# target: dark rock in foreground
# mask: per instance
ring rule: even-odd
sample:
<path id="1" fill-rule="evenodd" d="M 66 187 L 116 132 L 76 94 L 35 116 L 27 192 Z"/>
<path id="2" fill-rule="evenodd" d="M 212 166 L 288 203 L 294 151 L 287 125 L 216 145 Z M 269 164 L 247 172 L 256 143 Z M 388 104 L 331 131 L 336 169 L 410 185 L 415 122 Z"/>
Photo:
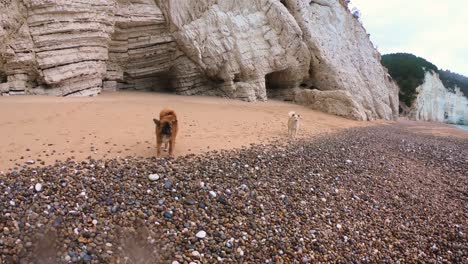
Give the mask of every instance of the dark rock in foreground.
<path id="1" fill-rule="evenodd" d="M 215 262 L 220 259 L 230 262 L 282 263 L 333 262 L 351 263 L 414 262 L 467 262 L 468 140 L 415 134 L 404 127 L 395 125 L 351 130 L 333 136 L 298 142 L 285 147 L 279 145 L 257 146 L 237 151 L 214 152 L 203 156 L 188 156 L 173 160 L 133 158 L 118 160 L 91 160 L 84 162 L 67 161 L 43 168 L 29 169 L 0 176 L 0 259 L 7 263 L 53 263 L 57 262 L 128 263 Z M 161 178 L 151 181 L 147 176 L 156 172 Z M 34 188 L 38 182 L 42 188 Z"/>

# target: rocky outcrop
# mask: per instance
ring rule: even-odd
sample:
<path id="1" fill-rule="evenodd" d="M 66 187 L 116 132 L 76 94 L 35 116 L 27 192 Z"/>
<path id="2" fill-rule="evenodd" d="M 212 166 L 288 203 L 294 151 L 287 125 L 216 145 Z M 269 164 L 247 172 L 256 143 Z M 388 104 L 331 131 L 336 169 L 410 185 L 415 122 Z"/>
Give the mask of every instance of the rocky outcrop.
<path id="1" fill-rule="evenodd" d="M 370 120 L 375 118 L 394 119 L 398 112 L 398 90 L 380 63 L 380 56 L 374 48 L 361 24 L 351 15 L 344 1 L 328 0 L 253 0 L 84 0 L 18 0 L 1 2 L 2 10 L 9 10 L 1 14 L 0 27 L 3 33 L 0 38 L 0 86 L 2 94 L 47 94 L 65 96 L 98 94 L 101 90 L 144 89 L 173 92 L 186 95 L 201 94 L 215 95 L 252 101 L 275 97 L 299 102 L 316 109 L 359 120 Z"/>
<path id="2" fill-rule="evenodd" d="M 368 118 L 365 114 L 366 112 L 358 102 L 353 97 L 350 92 L 341 90 L 337 90 L 325 91 L 304 89 L 295 94 L 295 101 L 301 104 L 311 107 L 311 108 L 332 114 L 349 118 L 356 120 L 365 120 Z"/>
<path id="3" fill-rule="evenodd" d="M 438 74 L 429 71 L 426 72 L 423 84 L 416 88 L 417 97 L 408 112 L 408 117 L 413 120 L 430 121 L 443 122 L 455 124 L 468 124 L 468 100 L 460 90 L 459 88 L 455 88 L 453 92 L 449 91 L 443 84 L 439 78 Z"/>
<path id="4" fill-rule="evenodd" d="M 352 110 L 360 113 L 356 116 L 365 116 L 364 120 L 377 118 L 392 119 L 398 116 L 398 88 L 388 77 L 387 70 L 380 65 L 380 55 L 369 40 L 369 36 L 359 21 L 353 18 L 351 14 L 345 7 L 342 1 L 326 0 L 286 0 L 286 5 L 298 22 L 304 34 L 304 40 L 309 48 L 311 54 L 310 77 L 313 82 L 313 86 L 320 90 L 329 91 L 333 90 L 348 91 L 359 107 Z M 318 108 L 328 108 L 326 105 Z M 321 102 L 315 102 L 317 106 Z"/>

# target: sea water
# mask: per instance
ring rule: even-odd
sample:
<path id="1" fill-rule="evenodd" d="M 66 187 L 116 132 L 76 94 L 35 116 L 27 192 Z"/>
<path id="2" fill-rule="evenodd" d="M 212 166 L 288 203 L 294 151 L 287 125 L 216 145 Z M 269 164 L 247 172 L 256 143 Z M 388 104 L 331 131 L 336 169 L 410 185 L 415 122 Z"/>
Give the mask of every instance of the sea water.
<path id="1" fill-rule="evenodd" d="M 456 125 L 456 127 L 466 130 L 468 130 L 468 125 Z"/>

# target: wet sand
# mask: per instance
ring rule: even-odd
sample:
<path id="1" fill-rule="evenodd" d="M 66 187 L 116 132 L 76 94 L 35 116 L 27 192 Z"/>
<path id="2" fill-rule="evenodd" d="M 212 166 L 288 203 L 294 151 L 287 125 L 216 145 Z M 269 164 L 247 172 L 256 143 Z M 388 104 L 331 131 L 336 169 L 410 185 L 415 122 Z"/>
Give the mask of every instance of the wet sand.
<path id="1" fill-rule="evenodd" d="M 71 157 L 77 160 L 82 160 L 90 156 L 96 159 L 131 156 L 151 157 L 155 155 L 155 140 L 153 118 L 158 116 L 160 110 L 166 106 L 174 108 L 178 115 L 180 127 L 174 155 L 197 154 L 216 149 L 230 149 L 268 141 L 277 138 L 287 139 L 287 116 L 289 111 L 295 111 L 301 114 L 303 118 L 298 136 L 305 137 L 334 132 L 344 128 L 370 125 L 373 123 L 353 121 L 316 111 L 290 103 L 271 100 L 267 102 L 248 103 L 240 101 L 214 97 L 188 96 L 143 92 L 117 92 L 115 93 L 104 93 L 97 97 L 79 98 L 65 98 L 36 96 L 0 97 L 0 170 L 6 170 L 16 166 L 24 165 L 28 160 L 34 160 L 36 164 L 48 164 Z"/>

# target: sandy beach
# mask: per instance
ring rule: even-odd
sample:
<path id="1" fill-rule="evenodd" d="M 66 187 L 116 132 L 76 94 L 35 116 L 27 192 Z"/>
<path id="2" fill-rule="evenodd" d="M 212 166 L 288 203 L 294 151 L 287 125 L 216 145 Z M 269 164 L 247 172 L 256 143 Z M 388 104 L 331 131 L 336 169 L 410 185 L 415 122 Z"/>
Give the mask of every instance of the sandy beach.
<path id="1" fill-rule="evenodd" d="M 34 160 L 36 165 L 50 163 L 72 157 L 77 160 L 82 160 L 89 156 L 97 159 L 130 156 L 150 157 L 155 155 L 155 141 L 153 117 L 157 117 L 162 107 L 173 107 L 178 115 L 180 127 L 174 155 L 196 154 L 216 149 L 229 149 L 247 146 L 252 143 L 261 143 L 277 138 L 287 139 L 287 116 L 289 111 L 296 111 L 302 115 L 301 127 L 298 136 L 305 137 L 337 131 L 344 128 L 370 125 L 373 123 L 353 121 L 312 110 L 286 102 L 274 101 L 251 103 L 214 97 L 180 96 L 168 94 L 141 92 L 117 92 L 115 93 L 104 93 L 97 97 L 77 98 L 44 97 L 38 96 L 10 97 L 0 97 L 0 170 L 6 170 L 15 166 L 21 166 L 30 160 Z"/>

